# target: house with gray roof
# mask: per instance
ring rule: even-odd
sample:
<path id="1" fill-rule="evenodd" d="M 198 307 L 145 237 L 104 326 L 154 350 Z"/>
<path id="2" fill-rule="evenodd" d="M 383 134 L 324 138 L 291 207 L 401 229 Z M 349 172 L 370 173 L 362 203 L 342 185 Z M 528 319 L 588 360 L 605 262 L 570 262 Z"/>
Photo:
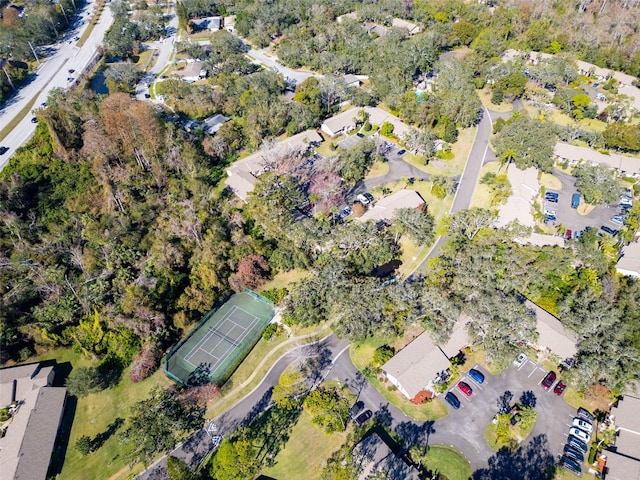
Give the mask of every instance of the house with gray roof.
<path id="1" fill-rule="evenodd" d="M 628 157 L 616 153 L 604 154 L 586 147 L 575 146 L 567 143 L 559 142 L 554 146 L 554 153 L 556 160 L 565 161 L 575 164 L 582 160 L 594 164 L 598 164 L 619 171 L 621 175 L 640 176 L 640 158 Z"/>
<path id="2" fill-rule="evenodd" d="M 535 314 L 536 320 L 536 329 L 538 338 L 534 346 L 539 350 L 547 351 L 563 359 L 563 360 L 575 357 L 577 353 L 577 338 L 575 334 L 563 326 L 561 322 L 553 315 L 527 299 L 525 305 L 529 311 Z"/>
<path id="3" fill-rule="evenodd" d="M 633 393 L 625 393 L 615 407 L 611 408 L 610 416 L 616 428 L 616 438 L 614 447 L 610 447 L 609 451 L 603 452 L 606 457 L 606 480 L 640 480 L 640 398 Z"/>
<path id="4" fill-rule="evenodd" d="M 616 265 L 617 272 L 623 275 L 640 278 L 640 242 L 637 240 L 622 248 L 621 256 Z"/>
<path id="5" fill-rule="evenodd" d="M 392 26 L 396 28 L 400 29 L 404 31 L 409 35 L 413 35 L 421 31 L 421 27 L 414 23 L 403 19 L 397 18 L 393 18 L 392 22 Z"/>
<path id="6" fill-rule="evenodd" d="M 221 114 L 217 114 L 204 120 L 205 130 L 207 134 L 213 135 L 221 128 L 223 124 L 229 120 L 229 118 Z"/>
<path id="7" fill-rule="evenodd" d="M 413 209 L 422 208 L 426 204 L 419 193 L 413 190 L 403 189 L 395 193 L 379 200 L 362 215 L 355 220 L 362 222 L 370 220 L 378 222 L 390 223 L 394 216 L 397 210 L 404 208 L 409 208 Z"/>
<path id="8" fill-rule="evenodd" d="M 43 480 L 47 478 L 53 451 L 66 400 L 66 389 L 62 387 L 53 387 L 54 370 L 52 366 L 42 366 L 38 363 L 7 368 L 0 370 L 0 408 L 9 407 L 10 418 L 1 425 L 2 433 L 0 440 L 0 479 Z"/>
<path id="9" fill-rule="evenodd" d="M 420 394 L 426 390 L 432 390 L 435 379 L 450 367 L 450 358 L 455 357 L 468 343 L 466 324 L 470 321 L 469 317 L 462 316 L 455 324 L 448 341 L 441 347 L 436 344 L 428 331 L 423 332 L 382 366 L 382 370 L 389 381 L 409 400 L 420 398 Z"/>

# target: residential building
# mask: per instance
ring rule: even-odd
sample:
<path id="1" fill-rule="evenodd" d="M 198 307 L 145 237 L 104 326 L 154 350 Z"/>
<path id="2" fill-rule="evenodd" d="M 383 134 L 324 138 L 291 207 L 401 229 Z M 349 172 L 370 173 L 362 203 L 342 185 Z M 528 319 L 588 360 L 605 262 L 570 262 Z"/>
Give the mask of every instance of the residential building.
<path id="1" fill-rule="evenodd" d="M 361 83 L 360 79 L 356 76 L 351 74 L 348 74 L 343 77 L 344 84 L 348 88 L 360 87 Z"/>
<path id="2" fill-rule="evenodd" d="M 322 131 L 331 137 L 335 137 L 341 134 L 350 132 L 355 129 L 360 119 L 360 112 L 365 111 L 368 116 L 368 120 L 370 124 L 380 126 L 386 122 L 391 123 L 394 127 L 393 134 L 400 138 L 406 134 L 411 128 L 397 117 L 377 107 L 355 107 L 325 120 L 320 127 Z"/>
<path id="3" fill-rule="evenodd" d="M 359 19 L 357 12 L 353 11 L 355 12 L 350 12 L 343 15 L 341 15 L 337 17 L 336 18 L 337 23 L 341 23 L 346 19 L 354 21 L 358 21 Z"/>
<path id="4" fill-rule="evenodd" d="M 535 224 L 532 212 L 532 205 L 540 189 L 540 185 L 538 179 L 538 171 L 535 167 L 530 167 L 525 170 L 521 170 L 514 165 L 509 165 L 507 172 L 507 177 L 511 185 L 512 192 L 505 204 L 500 207 L 498 217 L 494 224 L 497 228 L 503 228 L 512 222 L 516 221 L 522 225 L 533 228 Z"/>
<path id="5" fill-rule="evenodd" d="M 627 157 L 616 153 L 603 154 L 589 148 L 576 146 L 566 143 L 558 142 L 554 149 L 554 154 L 557 161 L 568 161 L 573 164 L 577 164 L 581 160 L 604 166 L 618 171 L 621 175 L 632 176 L 640 176 L 640 158 Z"/>
<path id="6" fill-rule="evenodd" d="M 45 366 L 35 363 L 0 370 L 0 408 L 8 407 L 11 415 L 10 419 L 3 424 L 0 439 L 0 479 L 43 480 L 47 478 L 53 451 L 66 400 L 66 388 L 52 386 L 55 374 L 53 366 Z"/>
<path id="7" fill-rule="evenodd" d="M 529 300 L 525 300 L 525 305 L 529 311 L 535 314 L 536 320 L 536 329 L 538 336 L 536 343 L 533 347 L 539 350 L 550 352 L 564 360 L 575 357 L 577 353 L 577 338 L 575 334 L 563 326 L 559 319 Z"/>
<path id="8" fill-rule="evenodd" d="M 400 29 L 405 31 L 408 35 L 413 35 L 421 31 L 421 27 L 416 24 L 403 19 L 393 18 L 392 22 L 392 26 Z"/>
<path id="9" fill-rule="evenodd" d="M 408 399 L 418 403 L 420 398 L 424 398 L 424 391 L 429 390 L 433 391 L 434 380 L 448 369 L 450 365 L 450 359 L 456 356 L 468 343 L 468 338 L 466 328 L 469 318 L 463 316 L 455 324 L 449 339 L 441 348 L 435 344 L 427 331 L 423 332 L 382 366 L 382 370 L 389 381 Z"/>
<path id="10" fill-rule="evenodd" d="M 180 77 L 186 82 L 194 82 L 206 77 L 206 72 L 203 68 L 203 62 L 197 61 L 188 61 L 186 66 L 182 70 L 174 71 L 171 75 L 175 76 Z"/>
<path id="11" fill-rule="evenodd" d="M 516 238 L 513 240 L 522 245 L 527 244 L 541 247 L 544 246 L 557 246 L 563 248 L 565 247 L 565 241 L 564 237 L 555 235 L 549 235 L 532 232 L 528 237 L 522 238 Z"/>
<path id="12" fill-rule="evenodd" d="M 265 148 L 243 159 L 236 161 L 227 170 L 228 177 L 224 183 L 242 200 L 245 201 L 249 192 L 253 191 L 257 179 L 268 167 L 273 161 L 284 156 L 294 154 L 304 154 L 311 148 L 320 144 L 323 140 L 322 136 L 315 130 L 308 130 L 271 145 L 267 144 Z"/>
<path id="13" fill-rule="evenodd" d="M 413 190 L 403 189 L 395 193 L 379 200 L 362 215 L 355 220 L 363 222 L 370 220 L 378 222 L 390 223 L 394 216 L 396 211 L 403 208 L 409 208 L 413 209 L 422 208 L 425 203 L 419 193 Z"/>
<path id="14" fill-rule="evenodd" d="M 362 25 L 369 35 L 374 35 L 378 37 L 383 37 L 387 36 L 389 32 L 388 28 L 378 24 L 369 22 Z"/>
<path id="15" fill-rule="evenodd" d="M 217 31 L 221 29 L 223 24 L 222 17 L 218 16 L 214 16 L 191 20 L 191 24 L 198 30 L 202 30 Z"/>
<path id="16" fill-rule="evenodd" d="M 640 278 L 640 242 L 637 240 L 622 248 L 622 254 L 616 265 L 616 269 L 620 274 Z"/>
<path id="17" fill-rule="evenodd" d="M 611 411 L 610 416 L 616 428 L 616 435 L 615 446 L 604 452 L 606 456 L 606 480 L 640 480 L 640 398 L 634 393 L 626 392 Z"/>
<path id="18" fill-rule="evenodd" d="M 608 69 L 604 68 L 579 60 L 575 61 L 579 73 L 586 76 L 593 77 L 600 81 L 607 81 L 612 76 L 612 72 Z"/>
<path id="19" fill-rule="evenodd" d="M 221 128 L 223 124 L 229 120 L 229 118 L 221 114 L 217 114 L 212 117 L 210 117 L 204 120 L 205 128 L 206 133 L 213 135 Z"/>

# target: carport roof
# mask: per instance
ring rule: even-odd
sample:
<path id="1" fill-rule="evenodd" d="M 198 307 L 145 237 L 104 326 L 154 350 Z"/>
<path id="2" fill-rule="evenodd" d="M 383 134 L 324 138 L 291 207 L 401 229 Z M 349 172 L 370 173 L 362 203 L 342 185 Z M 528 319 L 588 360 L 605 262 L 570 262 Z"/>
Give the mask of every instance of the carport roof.
<path id="1" fill-rule="evenodd" d="M 581 147 L 562 142 L 558 142 L 554 149 L 554 153 L 557 157 L 568 160 L 583 160 L 602 165 L 611 168 L 618 169 L 632 175 L 640 174 L 640 159 L 636 158 L 628 157 L 613 153 L 606 155 L 586 147 Z"/>
<path id="2" fill-rule="evenodd" d="M 554 316 L 531 301 L 527 300 L 525 303 L 527 308 L 535 313 L 536 319 L 536 329 L 539 335 L 537 343 L 540 347 L 548 348 L 554 354 L 559 356 L 564 359 L 574 357 L 577 353 L 576 338 L 574 334 L 563 326 L 561 322 Z"/>
<path id="3" fill-rule="evenodd" d="M 640 276 L 640 242 L 636 241 L 631 243 L 622 249 L 622 255 L 615 268 L 621 273 L 625 275 Z"/>
<path id="4" fill-rule="evenodd" d="M 640 435 L 640 398 L 632 395 L 627 395 L 625 394 L 616 407 L 612 408 L 611 413 L 614 417 L 616 426 L 628 431 Z M 640 449 L 640 444 L 638 448 Z"/>
<path id="5" fill-rule="evenodd" d="M 606 463 L 607 469 L 606 480 L 640 480 L 640 461 L 619 454 L 611 451 L 606 451 L 607 462 Z"/>

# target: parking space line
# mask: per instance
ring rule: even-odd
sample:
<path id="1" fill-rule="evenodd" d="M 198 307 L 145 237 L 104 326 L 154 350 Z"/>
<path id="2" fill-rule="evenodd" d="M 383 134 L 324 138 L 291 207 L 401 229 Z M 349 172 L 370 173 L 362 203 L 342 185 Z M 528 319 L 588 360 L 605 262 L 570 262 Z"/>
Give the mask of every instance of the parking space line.
<path id="1" fill-rule="evenodd" d="M 533 374 L 537 372 L 538 369 L 543 370 L 541 371 L 546 372 L 545 370 L 540 367 L 536 364 L 534 364 L 534 368 L 530 373 L 528 376 L 530 378 Z"/>

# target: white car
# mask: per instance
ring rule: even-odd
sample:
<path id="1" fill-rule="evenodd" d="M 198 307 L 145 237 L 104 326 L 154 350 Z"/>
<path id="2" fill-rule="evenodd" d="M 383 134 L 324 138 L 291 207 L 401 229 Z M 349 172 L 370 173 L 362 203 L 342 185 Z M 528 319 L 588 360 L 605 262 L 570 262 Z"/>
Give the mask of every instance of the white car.
<path id="1" fill-rule="evenodd" d="M 356 198 L 361 204 L 365 206 L 369 204 L 370 203 L 369 201 L 364 195 L 360 194 L 356 197 Z"/>
<path id="2" fill-rule="evenodd" d="M 591 435 L 583 430 L 580 429 L 576 427 L 572 427 L 569 431 L 569 434 L 574 436 L 578 438 L 586 443 L 589 443 L 591 439 Z"/>
<path id="3" fill-rule="evenodd" d="M 520 353 L 517 357 L 513 362 L 513 365 L 517 368 L 521 367 L 526 361 L 527 359 L 527 355 L 524 353 Z"/>
<path id="4" fill-rule="evenodd" d="M 593 429 L 592 425 L 584 420 L 577 417 L 573 419 L 573 426 L 578 428 L 590 434 L 592 433 Z"/>

